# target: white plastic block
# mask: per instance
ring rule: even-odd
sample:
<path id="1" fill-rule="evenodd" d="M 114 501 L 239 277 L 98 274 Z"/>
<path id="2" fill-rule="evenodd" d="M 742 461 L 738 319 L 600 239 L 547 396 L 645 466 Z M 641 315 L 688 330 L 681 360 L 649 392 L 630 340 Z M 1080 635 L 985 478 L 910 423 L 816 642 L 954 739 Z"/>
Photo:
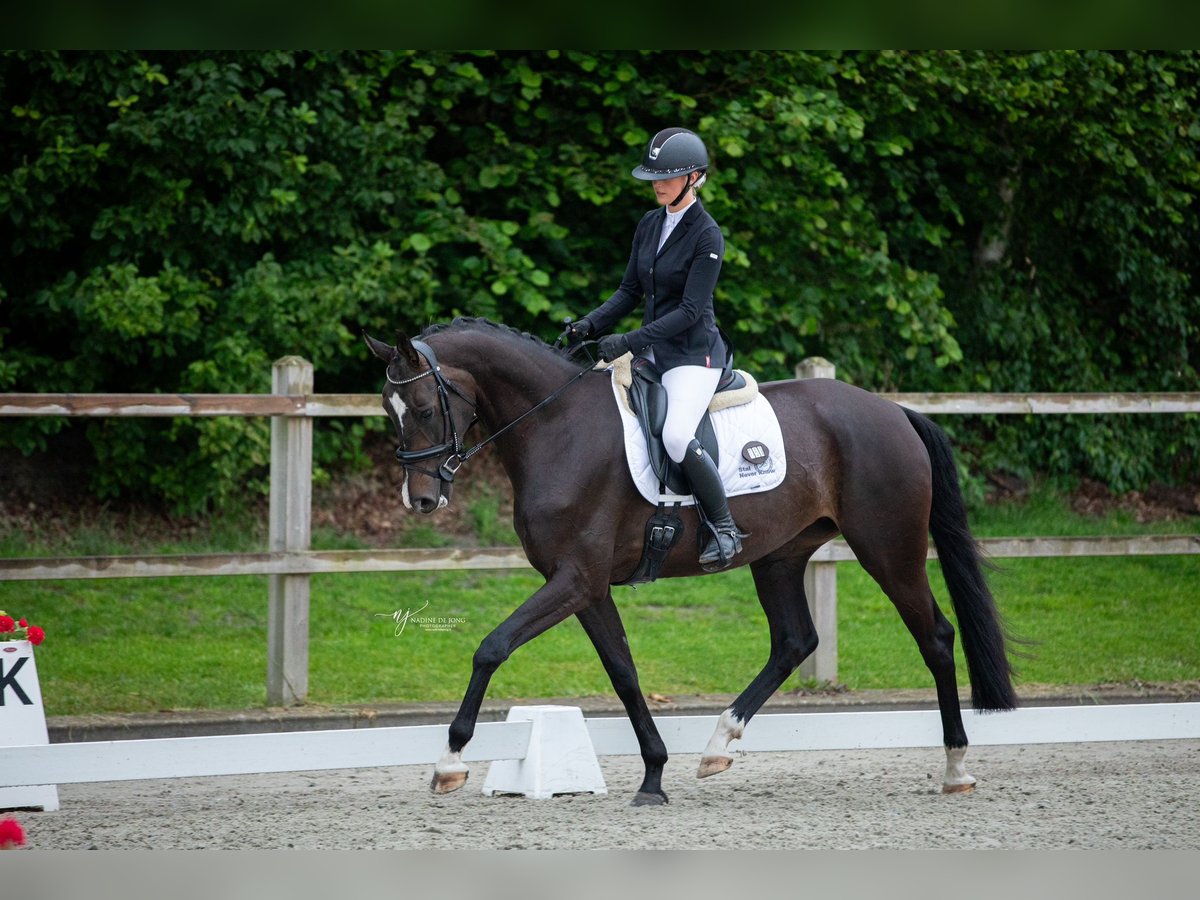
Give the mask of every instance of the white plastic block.
<path id="1" fill-rule="evenodd" d="M 483 795 L 518 794 L 535 799 L 548 799 L 558 794 L 587 793 L 606 795 L 607 790 L 581 708 L 545 705 L 514 707 L 509 710 L 507 722 L 530 721 L 532 725 L 527 754 L 523 760 L 498 760 L 492 763 L 483 787 Z"/>

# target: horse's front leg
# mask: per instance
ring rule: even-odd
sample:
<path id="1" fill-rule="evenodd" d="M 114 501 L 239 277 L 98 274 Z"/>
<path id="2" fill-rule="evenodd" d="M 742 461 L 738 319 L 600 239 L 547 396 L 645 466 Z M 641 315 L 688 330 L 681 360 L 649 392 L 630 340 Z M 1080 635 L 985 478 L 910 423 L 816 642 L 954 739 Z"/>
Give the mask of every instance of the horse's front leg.
<path id="1" fill-rule="evenodd" d="M 641 691 L 635 666 L 628 645 L 626 633 L 610 590 L 603 601 L 580 611 L 577 616 L 593 644 L 620 700 L 623 704 L 636 734 L 645 766 L 644 780 L 633 801 L 634 806 L 666 804 L 668 799 L 661 786 L 661 777 L 667 758 L 666 748 L 658 732 Z"/>
<path id="2" fill-rule="evenodd" d="M 493 673 L 515 650 L 533 638 L 599 599 L 596 591 L 589 591 L 576 573 L 560 570 L 484 639 L 474 655 L 472 674 L 458 713 L 450 726 L 448 745 L 435 767 L 430 789 L 436 793 L 446 793 L 458 789 L 466 782 L 469 770 L 462 760 L 462 751 L 473 735 L 481 705 Z"/>

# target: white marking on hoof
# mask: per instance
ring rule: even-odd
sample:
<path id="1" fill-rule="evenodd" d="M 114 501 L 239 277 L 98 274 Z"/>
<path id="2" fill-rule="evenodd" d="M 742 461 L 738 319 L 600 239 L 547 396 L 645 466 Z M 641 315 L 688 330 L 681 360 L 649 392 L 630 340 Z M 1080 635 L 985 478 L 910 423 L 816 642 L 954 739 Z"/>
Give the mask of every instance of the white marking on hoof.
<path id="1" fill-rule="evenodd" d="M 946 748 L 947 760 L 946 771 L 942 789 L 942 793 L 968 793 L 974 791 L 977 780 L 965 771 L 964 760 L 967 747 L 960 748 Z"/>
<path id="2" fill-rule="evenodd" d="M 697 773 L 697 778 L 702 779 L 719 773 L 725 771 L 731 767 L 733 759 L 731 755 L 727 754 L 720 756 L 708 756 L 702 757 Z"/>
<path id="3" fill-rule="evenodd" d="M 435 772 L 430 786 L 431 790 L 434 794 L 446 794 L 458 790 L 466 783 L 469 773 L 465 772 L 461 773 L 453 773 L 446 775 L 442 775 Z"/>
<path id="4" fill-rule="evenodd" d="M 733 713 L 731 709 L 726 709 L 721 715 L 714 733 L 703 752 L 697 778 L 703 778 L 727 770 L 732 764 L 733 758 L 728 749 L 730 742 L 741 738 L 746 724 Z"/>
<path id="5" fill-rule="evenodd" d="M 438 761 L 435 765 L 434 775 L 431 784 L 431 788 L 434 793 L 448 793 L 461 787 L 466 782 L 469 772 L 469 767 L 461 761 L 461 752 L 453 752 L 447 747 Z"/>
<path id="6" fill-rule="evenodd" d="M 942 793 L 947 794 L 971 793 L 975 791 L 975 782 L 958 785 L 943 784 Z"/>

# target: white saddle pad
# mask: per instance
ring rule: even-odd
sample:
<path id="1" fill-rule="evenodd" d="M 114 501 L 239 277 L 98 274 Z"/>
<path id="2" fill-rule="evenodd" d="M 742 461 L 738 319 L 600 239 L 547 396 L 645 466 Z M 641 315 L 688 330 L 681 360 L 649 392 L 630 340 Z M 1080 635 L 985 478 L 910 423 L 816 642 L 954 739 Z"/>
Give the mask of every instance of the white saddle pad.
<path id="1" fill-rule="evenodd" d="M 770 490 L 778 486 L 786 476 L 786 461 L 781 430 L 774 410 L 762 395 L 757 393 L 752 401 L 710 413 L 719 448 L 719 469 L 728 497 Z M 627 389 L 614 376 L 612 383 L 614 398 L 622 420 L 627 461 L 632 479 L 643 497 L 652 504 L 681 502 L 684 506 L 694 504 L 694 496 L 659 492 L 659 482 L 652 468 L 645 438 L 623 395 Z"/>

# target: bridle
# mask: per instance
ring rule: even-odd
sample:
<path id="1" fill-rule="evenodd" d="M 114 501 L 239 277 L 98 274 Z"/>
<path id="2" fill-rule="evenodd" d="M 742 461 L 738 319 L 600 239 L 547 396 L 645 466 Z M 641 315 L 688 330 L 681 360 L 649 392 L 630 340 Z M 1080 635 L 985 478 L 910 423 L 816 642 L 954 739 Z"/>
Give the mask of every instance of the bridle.
<path id="1" fill-rule="evenodd" d="M 473 417 L 463 432 L 464 436 L 479 419 L 476 403 L 444 375 L 433 349 L 424 341 L 412 340 L 411 345 L 425 360 L 430 368 L 413 376 L 398 380 L 391 376 L 390 365 L 385 372 L 388 381 L 396 386 L 406 385 L 426 377 L 434 378 L 443 418 L 443 442 L 420 451 L 409 451 L 400 446 L 395 451 L 396 459 L 407 469 L 412 469 L 451 484 L 459 470 L 470 458 L 529 416 L 554 400 L 565 390 L 594 368 L 591 361 L 551 394 L 512 421 L 469 449 L 464 450 L 463 442 L 453 418 L 449 395 L 451 391 L 471 406 Z M 448 453 L 447 457 L 436 472 L 413 464 Z M 403 441 L 402 428 L 399 440 Z"/>
<path id="2" fill-rule="evenodd" d="M 395 450 L 396 459 L 407 469 L 412 469 L 447 482 L 452 482 L 457 471 L 469 456 L 478 451 L 476 447 L 463 456 L 463 441 L 453 417 L 449 399 L 451 391 L 471 406 L 473 416 L 463 433 L 469 430 L 478 419 L 477 407 L 474 401 L 444 375 L 432 348 L 422 341 L 414 340 L 411 345 L 425 360 L 430 368 L 413 376 L 399 380 L 392 377 L 389 366 L 385 372 L 387 379 L 391 384 L 399 386 L 406 385 L 427 377 L 434 379 L 443 419 L 443 441 L 423 450 L 413 451 L 405 450 L 403 445 Z M 414 464 L 448 453 L 447 458 L 436 472 Z M 401 428 L 400 441 L 404 440 Z"/>

